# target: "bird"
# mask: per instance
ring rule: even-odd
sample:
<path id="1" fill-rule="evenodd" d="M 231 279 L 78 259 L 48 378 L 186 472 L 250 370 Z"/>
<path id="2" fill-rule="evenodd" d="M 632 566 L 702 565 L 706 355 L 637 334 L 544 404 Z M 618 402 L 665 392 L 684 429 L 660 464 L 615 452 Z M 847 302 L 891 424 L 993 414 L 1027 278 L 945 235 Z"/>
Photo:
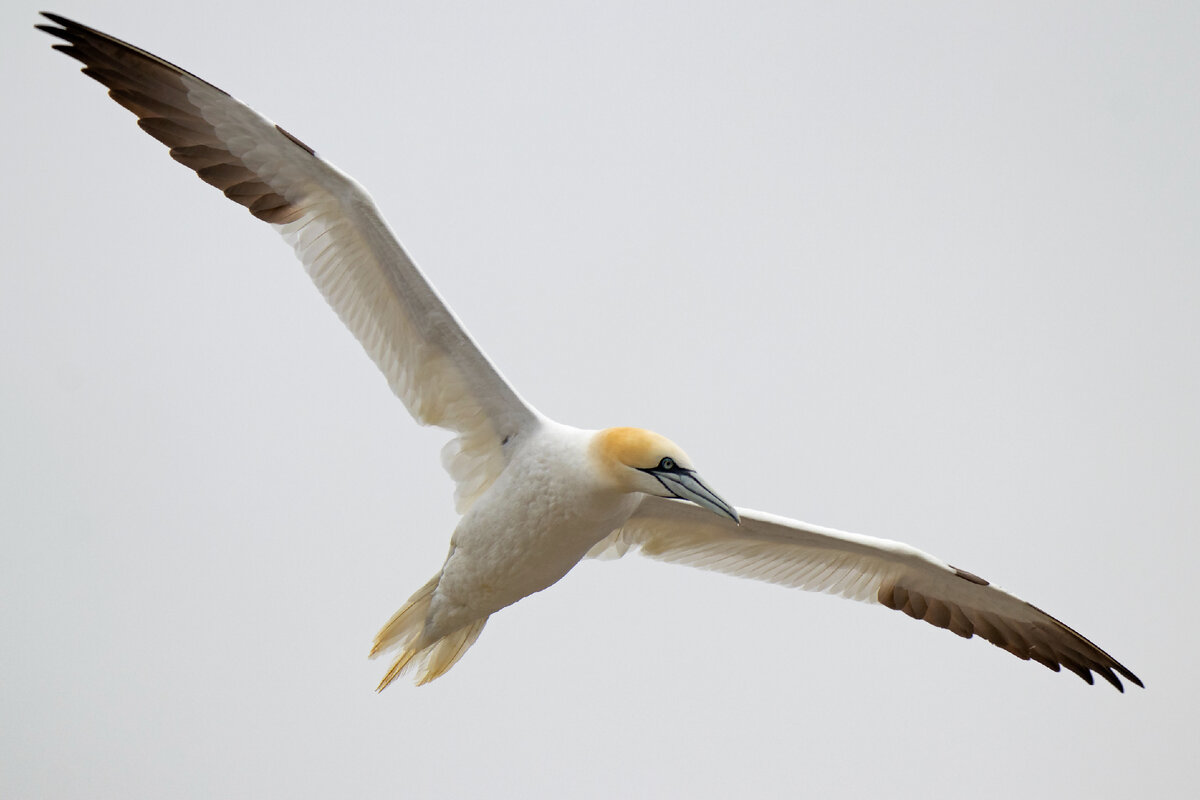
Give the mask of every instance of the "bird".
<path id="1" fill-rule="evenodd" d="M 398 242 L 365 190 L 293 135 L 203 79 L 153 54 L 60 15 L 42 12 L 49 23 L 35 26 L 58 39 L 53 48 L 83 63 L 82 72 L 107 87 L 110 98 L 137 116 L 139 128 L 168 147 L 170 156 L 278 231 L 292 247 L 311 279 L 381 372 L 416 422 L 448 429 L 453 435 L 442 450 L 442 464 L 455 484 L 454 503 L 459 516 L 443 566 L 383 625 L 369 654 L 392 658 L 377 691 L 406 674 L 422 685 L 445 674 L 477 640 L 491 615 L 556 583 L 585 557 L 618 557 L 634 550 L 651 558 L 881 605 L 965 637 L 979 636 L 1023 660 L 1033 660 L 1056 672 L 1066 669 L 1092 685 L 1094 672 L 1123 693 L 1121 677 L 1142 688 L 1142 681 L 1106 652 L 1056 618 L 976 575 L 903 543 L 850 533 L 732 506 L 708 485 L 684 450 L 664 436 L 634 426 L 587 430 L 560 423 L 540 413 L 503 378 Z"/>

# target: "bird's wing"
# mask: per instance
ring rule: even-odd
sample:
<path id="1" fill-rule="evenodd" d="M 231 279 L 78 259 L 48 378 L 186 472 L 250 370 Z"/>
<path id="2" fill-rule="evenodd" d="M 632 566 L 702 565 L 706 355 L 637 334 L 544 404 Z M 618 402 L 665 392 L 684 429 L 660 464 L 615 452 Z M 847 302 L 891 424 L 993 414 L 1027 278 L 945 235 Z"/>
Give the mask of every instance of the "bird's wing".
<path id="1" fill-rule="evenodd" d="M 902 543 L 828 529 L 756 511 L 739 509 L 740 525 L 689 503 L 646 496 L 626 524 L 590 551 L 593 557 L 620 556 L 633 547 L 650 557 L 807 590 L 831 593 L 855 600 L 879 603 L 968 638 L 976 634 L 1022 659 L 1032 659 L 1057 672 L 1064 666 L 1091 684 L 1093 670 L 1123 692 L 1117 673 L 1141 687 L 1141 681 L 1129 670 L 1080 634 L 1032 605 L 974 575 Z"/>
<path id="2" fill-rule="evenodd" d="M 395 239 L 364 189 L 297 139 L 223 91 L 168 62 L 107 35 L 57 15 L 44 14 L 59 27 L 39 24 L 39 28 L 67 42 L 54 47 L 85 64 L 83 72 L 109 88 L 112 99 L 137 115 L 139 127 L 169 147 L 171 156 L 279 231 L 291 245 L 323 295 L 384 374 L 390 386 L 418 422 L 447 428 L 459 434 L 443 451 L 443 462 L 456 482 L 456 505 L 463 512 L 505 467 L 504 444 L 539 424 L 540 415 L 525 403 L 485 357 Z"/>

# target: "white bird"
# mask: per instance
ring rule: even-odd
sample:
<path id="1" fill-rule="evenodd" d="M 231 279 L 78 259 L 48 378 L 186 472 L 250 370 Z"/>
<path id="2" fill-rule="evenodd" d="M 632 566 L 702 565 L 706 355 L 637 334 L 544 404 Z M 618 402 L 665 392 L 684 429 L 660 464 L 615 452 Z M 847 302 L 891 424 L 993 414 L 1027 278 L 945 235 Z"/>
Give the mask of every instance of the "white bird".
<path id="1" fill-rule="evenodd" d="M 476 640 L 491 614 L 555 583 L 586 555 L 622 555 L 632 548 L 654 558 L 885 605 L 968 638 L 977 634 L 1020 658 L 1034 660 L 1055 671 L 1066 668 L 1092 684 L 1094 671 L 1123 692 L 1118 674 L 1140 686 L 1142 681 L 1112 657 L 1058 620 L 986 581 L 902 543 L 836 531 L 730 505 L 704 483 L 681 448 L 662 436 L 637 428 L 582 430 L 551 421 L 522 399 L 490 363 L 403 250 L 362 188 L 291 135 L 218 88 L 154 55 L 61 16 L 45 14 L 55 25 L 36 26 L 66 42 L 54 47 L 85 64 L 83 72 L 108 87 L 111 98 L 138 116 L 140 128 L 169 147 L 171 156 L 277 229 L 291 245 L 321 292 L 384 374 L 389 385 L 419 423 L 447 428 L 457 434 L 443 450 L 443 464 L 455 482 L 458 521 L 444 565 L 379 632 L 370 655 L 396 654 L 378 689 L 410 670 L 421 684 L 443 675 Z"/>

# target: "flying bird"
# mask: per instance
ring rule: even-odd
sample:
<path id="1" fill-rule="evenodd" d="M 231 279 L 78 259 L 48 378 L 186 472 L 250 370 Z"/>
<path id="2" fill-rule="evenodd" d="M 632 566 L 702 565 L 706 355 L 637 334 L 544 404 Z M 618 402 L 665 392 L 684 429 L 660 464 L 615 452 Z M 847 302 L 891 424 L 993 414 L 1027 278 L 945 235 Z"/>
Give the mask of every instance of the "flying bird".
<path id="1" fill-rule="evenodd" d="M 550 420 L 525 401 L 489 361 L 402 248 L 363 189 L 294 136 L 206 81 L 152 54 L 61 16 L 45 13 L 52 25 L 36 26 L 63 41 L 53 47 L 83 63 L 83 72 L 107 87 L 111 98 L 136 115 L 140 128 L 170 148 L 170 156 L 283 234 L 322 294 L 359 341 L 418 424 L 443 427 L 456 434 L 442 451 L 442 463 L 454 481 L 456 510 L 461 514 L 442 568 L 383 626 L 370 653 L 394 659 L 378 689 L 410 672 L 419 684 L 432 681 L 452 667 L 479 636 L 490 615 L 557 582 L 583 558 L 638 551 L 653 558 L 883 605 L 968 638 L 976 634 L 1022 659 L 1073 672 L 1091 684 L 1094 672 L 1123 692 L 1121 678 L 1144 685 L 1130 670 L 1064 623 L 985 580 L 903 543 L 847 533 L 730 505 L 707 484 L 683 450 L 664 436 L 630 426 L 586 431 Z"/>

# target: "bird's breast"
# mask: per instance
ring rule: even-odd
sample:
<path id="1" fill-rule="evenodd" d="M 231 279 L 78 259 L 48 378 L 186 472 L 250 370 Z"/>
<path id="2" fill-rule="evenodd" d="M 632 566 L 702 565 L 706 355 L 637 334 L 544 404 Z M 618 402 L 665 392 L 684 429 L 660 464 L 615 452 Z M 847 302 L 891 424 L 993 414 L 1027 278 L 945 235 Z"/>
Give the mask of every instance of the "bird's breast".
<path id="1" fill-rule="evenodd" d="M 617 491 L 595 477 L 584 449 L 553 441 L 547 445 L 531 447 L 517 456 L 481 498 L 474 504 L 457 526 L 432 609 L 439 627 L 461 625 L 487 615 L 558 581 L 598 542 L 626 521 L 638 503 L 638 496 Z"/>

